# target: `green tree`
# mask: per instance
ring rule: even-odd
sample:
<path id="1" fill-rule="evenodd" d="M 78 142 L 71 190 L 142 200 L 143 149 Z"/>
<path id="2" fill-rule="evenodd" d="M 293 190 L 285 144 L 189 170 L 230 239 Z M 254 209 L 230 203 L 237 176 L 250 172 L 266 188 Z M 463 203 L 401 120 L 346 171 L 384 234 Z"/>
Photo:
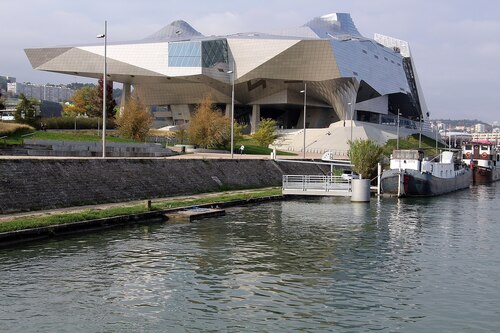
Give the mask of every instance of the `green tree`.
<path id="1" fill-rule="evenodd" d="M 24 94 L 20 94 L 19 99 L 20 100 L 16 108 L 16 111 L 14 115 L 16 122 L 20 123 L 24 123 L 35 127 L 39 118 L 37 115 L 37 106 L 41 104 L 36 99 L 32 98 L 27 98 Z"/>
<path id="2" fill-rule="evenodd" d="M 118 132 L 124 137 L 139 141 L 144 141 L 153 122 L 152 116 L 148 109 L 137 96 L 131 96 L 127 101 L 123 110 L 117 118 L 116 123 L 118 127 Z"/>
<path id="3" fill-rule="evenodd" d="M 258 128 L 252 138 L 261 146 L 267 147 L 271 144 L 276 140 L 278 136 L 276 132 L 277 121 L 272 119 L 267 118 L 261 120 L 259 124 Z"/>
<path id="4" fill-rule="evenodd" d="M 6 109 L 5 108 L 5 99 L 2 95 L 0 91 L 0 110 Z"/>
<path id="5" fill-rule="evenodd" d="M 350 148 L 349 153 L 349 157 L 353 166 L 353 170 L 357 173 L 363 178 L 371 179 L 377 175 L 377 165 L 381 159 L 383 151 L 383 148 L 370 139 L 364 140 L 358 139 L 353 141 L 349 141 Z"/>

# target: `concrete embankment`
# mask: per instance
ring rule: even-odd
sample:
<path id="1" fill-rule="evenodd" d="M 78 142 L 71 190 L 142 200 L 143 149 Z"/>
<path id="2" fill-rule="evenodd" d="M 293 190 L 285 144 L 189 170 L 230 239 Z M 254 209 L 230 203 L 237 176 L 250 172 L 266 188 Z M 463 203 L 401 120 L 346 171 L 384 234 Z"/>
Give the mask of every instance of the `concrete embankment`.
<path id="1" fill-rule="evenodd" d="M 244 159 L 238 160 L 224 159 L 218 160 L 178 159 L 1 159 L 0 164 L 0 213 L 4 214 L 25 211 L 46 209 L 157 198 L 234 189 L 280 186 L 283 174 L 322 174 L 328 171 L 324 166 L 311 164 L 287 163 L 270 160 L 254 160 Z"/>

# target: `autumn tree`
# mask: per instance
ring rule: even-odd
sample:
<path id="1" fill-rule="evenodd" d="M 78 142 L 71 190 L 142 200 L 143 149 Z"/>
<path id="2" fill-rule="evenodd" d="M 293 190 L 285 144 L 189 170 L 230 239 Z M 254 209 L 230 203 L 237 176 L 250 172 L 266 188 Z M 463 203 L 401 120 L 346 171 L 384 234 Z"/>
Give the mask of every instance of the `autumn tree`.
<path id="1" fill-rule="evenodd" d="M 28 98 L 23 94 L 19 94 L 19 102 L 16 108 L 16 113 L 15 111 L 14 117 L 16 122 L 21 123 L 27 124 L 35 127 L 38 120 L 37 111 L 37 106 L 41 104 L 36 99 L 32 98 Z"/>
<path id="2" fill-rule="evenodd" d="M 181 143 L 179 144 L 183 144 L 186 139 L 188 138 L 187 131 L 188 125 L 186 124 L 182 124 L 178 126 L 178 130 L 175 133 L 175 138 Z"/>
<path id="3" fill-rule="evenodd" d="M 124 108 L 120 113 L 116 120 L 118 131 L 121 136 L 138 141 L 144 141 L 153 122 L 152 116 L 148 109 L 137 96 L 133 95 L 127 101 Z"/>
<path id="4" fill-rule="evenodd" d="M 106 114 L 107 118 L 111 118 L 115 116 L 116 112 L 115 108 L 117 104 L 113 98 L 113 87 L 111 82 L 107 80 L 106 85 Z M 97 97 L 100 113 L 102 116 L 103 94 L 103 79 L 101 78 L 98 82 L 97 93 Z"/>
<path id="5" fill-rule="evenodd" d="M 258 127 L 256 131 L 253 135 L 254 140 L 261 146 L 267 147 L 275 141 L 278 136 L 276 130 L 277 125 L 277 121 L 273 119 L 266 118 L 261 120 Z"/>
<path id="6" fill-rule="evenodd" d="M 71 115 L 86 115 L 90 117 L 98 117 L 102 116 L 101 112 L 101 108 L 99 108 L 97 92 L 97 87 L 93 86 L 85 86 L 75 91 L 73 95 L 70 100 L 70 104 L 66 104 L 64 107 L 64 113 Z"/>
<path id="7" fill-rule="evenodd" d="M 98 86 L 92 85 L 85 85 L 79 89 L 76 90 L 70 101 L 70 103 L 64 106 L 64 112 L 69 115 L 85 115 L 89 117 L 102 117 L 103 111 L 103 80 L 99 79 Z M 106 118 L 112 118 L 115 116 L 116 110 L 115 112 L 116 103 L 113 97 L 113 88 L 111 83 L 107 82 L 106 97 Z"/>
<path id="8" fill-rule="evenodd" d="M 223 115 L 222 111 L 214 106 L 211 96 L 205 96 L 196 108 L 194 113 L 191 118 L 187 132 L 190 143 L 206 148 L 211 147 L 223 147 L 227 148 L 230 144 L 231 138 L 231 121 L 228 117 Z M 241 132 L 242 126 L 235 123 L 233 130 L 234 137 L 234 141 L 241 137 Z"/>

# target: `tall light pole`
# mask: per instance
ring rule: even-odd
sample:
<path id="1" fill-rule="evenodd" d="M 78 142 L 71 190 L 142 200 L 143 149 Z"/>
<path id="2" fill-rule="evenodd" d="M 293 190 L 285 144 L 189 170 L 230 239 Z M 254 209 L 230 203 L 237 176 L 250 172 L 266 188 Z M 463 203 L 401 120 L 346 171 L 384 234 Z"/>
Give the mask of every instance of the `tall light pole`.
<path id="1" fill-rule="evenodd" d="M 102 137 L 102 157 L 105 158 L 106 156 L 106 92 L 107 84 L 106 86 L 107 70 L 107 21 L 104 21 L 104 34 L 97 35 L 96 38 L 104 38 L 104 58 L 103 81 L 103 116 Z"/>
<path id="2" fill-rule="evenodd" d="M 233 159 L 234 155 L 234 86 L 235 82 L 234 77 L 235 73 L 234 72 L 234 61 L 233 64 L 233 70 L 227 71 L 228 74 L 231 74 L 232 81 L 231 108 L 231 141 L 230 145 L 231 153 L 231 159 Z"/>
<path id="3" fill-rule="evenodd" d="M 348 103 L 350 110 L 351 114 L 350 123 L 350 141 L 352 144 L 353 136 L 353 121 L 354 107 L 354 103 L 350 102 Z"/>
<path id="4" fill-rule="evenodd" d="M 395 149 L 399 150 L 399 137 L 400 133 L 399 135 L 400 129 L 400 116 L 399 107 L 397 110 L 397 148 Z"/>
<path id="5" fill-rule="evenodd" d="M 304 82 L 304 90 L 299 91 L 304 94 L 304 98 L 303 123 L 303 157 L 305 160 L 306 156 L 306 114 L 307 94 L 307 84 L 308 83 Z"/>
<path id="6" fill-rule="evenodd" d="M 421 148 L 422 132 L 422 120 L 420 116 L 419 118 L 420 127 L 419 132 L 419 148 Z"/>
<path id="7" fill-rule="evenodd" d="M 439 132 L 436 124 L 435 131 L 436 129 L 435 138 L 435 144 L 436 156 L 438 153 L 438 132 Z"/>

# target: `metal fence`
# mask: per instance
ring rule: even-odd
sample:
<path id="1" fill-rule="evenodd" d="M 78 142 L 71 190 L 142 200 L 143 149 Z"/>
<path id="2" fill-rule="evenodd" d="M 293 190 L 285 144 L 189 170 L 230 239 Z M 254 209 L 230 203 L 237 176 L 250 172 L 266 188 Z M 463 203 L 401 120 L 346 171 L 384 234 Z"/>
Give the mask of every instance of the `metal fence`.
<path id="1" fill-rule="evenodd" d="M 312 191 L 319 192 L 342 191 L 351 192 L 351 183 L 350 179 L 345 179 L 341 176 L 310 175 L 283 175 L 283 183 L 282 187 L 283 191 L 291 190 L 298 191 Z"/>

